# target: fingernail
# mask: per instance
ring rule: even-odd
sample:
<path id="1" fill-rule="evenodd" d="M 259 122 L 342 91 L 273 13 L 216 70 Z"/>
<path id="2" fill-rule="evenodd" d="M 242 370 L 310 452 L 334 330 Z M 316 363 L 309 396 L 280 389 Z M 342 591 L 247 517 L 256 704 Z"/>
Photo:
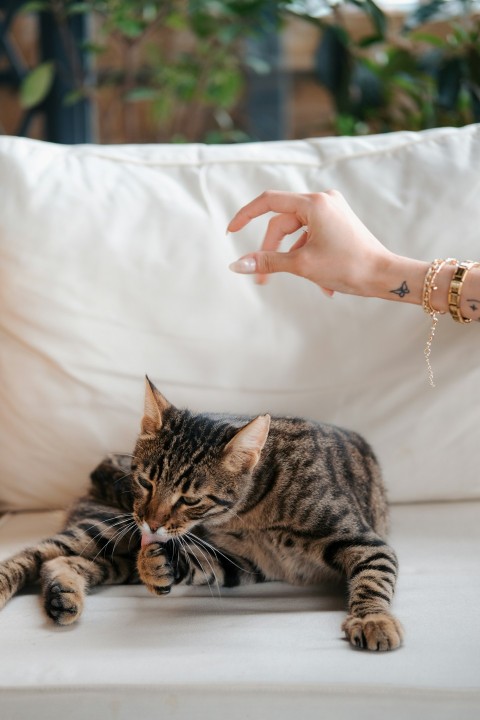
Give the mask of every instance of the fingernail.
<path id="1" fill-rule="evenodd" d="M 236 273 L 247 274 L 251 274 L 255 273 L 257 268 L 257 264 L 255 258 L 243 258 L 234 262 L 229 265 L 229 269 Z"/>
<path id="2" fill-rule="evenodd" d="M 332 298 L 334 294 L 334 291 L 331 290 L 323 287 L 320 287 L 321 290 L 324 295 L 329 298 Z"/>

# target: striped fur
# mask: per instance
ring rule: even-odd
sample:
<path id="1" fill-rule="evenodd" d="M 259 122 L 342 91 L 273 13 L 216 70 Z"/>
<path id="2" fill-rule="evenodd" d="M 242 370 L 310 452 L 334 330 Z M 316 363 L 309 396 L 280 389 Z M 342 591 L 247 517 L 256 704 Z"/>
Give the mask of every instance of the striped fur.
<path id="1" fill-rule="evenodd" d="M 301 585 L 316 583 L 329 576 L 344 576 L 348 582 L 348 615 L 342 627 L 353 646 L 384 651 L 401 645 L 402 627 L 389 611 L 398 571 L 395 553 L 386 542 L 387 507 L 378 464 L 369 445 L 359 435 L 339 428 L 296 418 L 244 418 L 197 414 L 172 407 L 151 384 L 147 391 L 146 410 L 133 458 L 117 455 L 105 461 L 93 472 L 91 492 L 74 506 L 62 533 L 0 564 L 0 607 L 23 585 L 40 577 L 47 615 L 60 624 L 68 624 L 80 617 L 87 589 L 98 584 L 142 581 L 155 595 L 167 594 L 174 583 L 234 585 L 275 579 Z"/>
<path id="2" fill-rule="evenodd" d="M 125 468 L 125 460 L 130 464 L 130 458 L 117 456 L 102 463 L 91 476 L 92 482 L 88 496 L 78 500 L 68 514 L 63 531 L 35 546 L 24 550 L 0 564 L 0 609 L 16 593 L 27 584 L 40 580 L 47 615 L 58 624 L 65 625 L 74 622 L 81 615 L 86 591 L 96 585 L 133 582 L 138 582 L 135 558 L 140 546 L 139 534 L 131 515 L 132 497 Z"/>

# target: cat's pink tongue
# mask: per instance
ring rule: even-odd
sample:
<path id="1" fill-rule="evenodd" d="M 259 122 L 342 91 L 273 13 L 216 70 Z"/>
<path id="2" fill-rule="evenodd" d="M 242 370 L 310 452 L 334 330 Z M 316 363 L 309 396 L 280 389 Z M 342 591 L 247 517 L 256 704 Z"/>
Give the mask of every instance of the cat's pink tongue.
<path id="1" fill-rule="evenodd" d="M 141 546 L 142 548 L 154 542 L 161 542 L 161 538 L 158 535 L 146 533 L 142 533 L 141 538 Z"/>

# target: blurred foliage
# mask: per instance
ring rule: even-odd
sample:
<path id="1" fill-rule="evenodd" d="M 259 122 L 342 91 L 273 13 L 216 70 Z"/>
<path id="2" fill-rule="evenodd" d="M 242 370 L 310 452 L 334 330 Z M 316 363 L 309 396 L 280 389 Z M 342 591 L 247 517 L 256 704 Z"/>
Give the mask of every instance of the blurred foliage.
<path id="1" fill-rule="evenodd" d="M 70 61 L 74 89 L 63 99 L 68 105 L 85 97 L 96 98 L 99 93 L 118 92 L 123 99 L 127 139 L 134 139 L 128 131 L 128 116 L 133 117 L 136 112 L 132 105 L 145 104 L 154 117 L 160 139 L 177 141 L 206 139 L 213 142 L 246 140 L 247 136 L 236 128 L 230 112 L 238 105 L 243 93 L 247 68 L 251 64 L 254 72 L 269 71 L 245 51 L 245 40 L 279 28 L 284 5 L 290 2 L 279 3 L 269 0 L 88 0 L 80 3 L 63 0 L 45 0 L 25 3 L 20 12 L 52 13 L 59 28 L 65 55 Z M 44 100 L 49 90 L 44 72 L 35 67 L 24 81 L 20 97 L 25 108 Z M 68 26 L 70 18 L 80 13 L 88 14 L 93 31 L 91 39 L 80 48 L 76 47 Z M 80 73 L 81 64 L 74 58 L 80 52 L 86 54 L 93 72 Z M 209 136 L 200 137 L 206 126 Z"/>
<path id="2" fill-rule="evenodd" d="M 358 40 L 348 33 L 341 7 L 337 8 L 332 22 L 316 21 L 323 31 L 316 58 L 317 78 L 331 93 L 335 109 L 335 131 L 340 134 L 361 134 L 401 130 L 418 130 L 441 126 L 459 126 L 480 121 L 480 15 L 474 13 L 475 5 L 471 0 L 427 0 L 407 14 L 399 31 L 394 32 L 389 28 L 390 21 L 373 2 L 368 2 L 372 28 L 372 33 Z"/>
<path id="3" fill-rule="evenodd" d="M 387 16 L 373 0 L 157 0 L 87 0 L 78 3 L 67 0 L 26 2 L 21 11 L 52 13 L 59 27 L 71 68 L 74 89 L 63 99 L 67 105 L 115 87 L 128 107 L 143 102 L 154 115 L 160 138 L 176 141 L 203 139 L 212 142 L 238 142 L 249 138 L 236 127 L 231 115 L 243 95 L 246 70 L 268 73 L 268 67 L 249 52 L 244 40 L 272 31 L 281 32 L 286 18 L 291 15 L 318 26 L 321 38 L 315 60 L 316 78 L 330 92 L 335 110 L 333 131 L 343 135 L 406 129 L 416 130 L 443 125 L 461 125 L 480 120 L 480 19 L 472 11 L 472 0 L 458 0 L 459 15 L 447 18 L 449 31 L 441 35 L 425 31 L 425 24 L 444 18 L 453 5 L 450 0 L 426 0 L 406 17 L 401 32 L 392 33 Z M 50 90 L 56 70 L 49 61 L 34 68 L 23 81 L 19 98 L 26 109 L 42 103 Z M 79 13 L 90 15 L 96 29 L 90 41 L 78 49 L 69 33 L 69 19 Z M 372 32 L 358 40 L 347 30 L 346 11 L 353 8 L 368 18 Z M 85 53 L 95 70 L 84 74 L 74 54 Z M 112 52 L 112 43 L 117 49 L 116 61 L 110 66 L 101 60 Z M 208 135 L 200 138 L 207 119 Z"/>

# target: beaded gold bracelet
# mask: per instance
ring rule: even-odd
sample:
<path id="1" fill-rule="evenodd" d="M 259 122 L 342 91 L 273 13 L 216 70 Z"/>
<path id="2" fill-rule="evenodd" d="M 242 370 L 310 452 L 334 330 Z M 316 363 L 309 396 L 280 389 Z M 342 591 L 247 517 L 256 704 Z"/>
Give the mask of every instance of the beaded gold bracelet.
<path id="1" fill-rule="evenodd" d="M 432 291 L 438 289 L 434 283 L 439 272 L 446 264 L 457 265 L 458 261 L 452 257 L 446 259 L 435 259 L 430 265 L 425 277 L 422 296 L 422 303 L 424 311 L 431 317 L 432 321 L 430 332 L 424 351 L 428 374 L 428 379 L 431 387 L 435 387 L 433 371 L 430 360 L 431 350 L 433 340 L 438 320 L 437 313 L 442 314 L 446 314 L 442 311 L 438 311 L 433 308 L 431 304 L 431 297 Z"/>
<path id="2" fill-rule="evenodd" d="M 466 318 L 461 314 L 460 307 L 461 298 L 464 281 L 469 270 L 480 265 L 480 262 L 468 261 L 464 261 L 458 264 L 451 281 L 448 294 L 448 307 L 451 317 L 457 322 L 464 324 L 470 323 L 472 318 Z"/>

